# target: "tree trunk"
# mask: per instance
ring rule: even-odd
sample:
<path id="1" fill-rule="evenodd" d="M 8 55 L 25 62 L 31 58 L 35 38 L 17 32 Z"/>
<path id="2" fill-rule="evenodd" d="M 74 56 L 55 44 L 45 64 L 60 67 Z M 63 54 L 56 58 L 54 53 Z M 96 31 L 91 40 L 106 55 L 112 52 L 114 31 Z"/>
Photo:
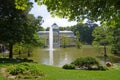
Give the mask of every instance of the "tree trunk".
<path id="1" fill-rule="evenodd" d="M 12 59 L 13 57 L 13 44 L 9 44 L 9 58 Z"/>
<path id="2" fill-rule="evenodd" d="M 30 49 L 28 49 L 28 57 L 32 56 L 30 54 Z"/>
<path id="3" fill-rule="evenodd" d="M 106 45 L 104 45 L 104 51 L 105 63 L 106 61 L 107 56 L 106 51 Z"/>
<path id="4" fill-rule="evenodd" d="M 18 55 L 19 53 L 19 58 L 21 54 L 21 50 L 19 50 Z"/>

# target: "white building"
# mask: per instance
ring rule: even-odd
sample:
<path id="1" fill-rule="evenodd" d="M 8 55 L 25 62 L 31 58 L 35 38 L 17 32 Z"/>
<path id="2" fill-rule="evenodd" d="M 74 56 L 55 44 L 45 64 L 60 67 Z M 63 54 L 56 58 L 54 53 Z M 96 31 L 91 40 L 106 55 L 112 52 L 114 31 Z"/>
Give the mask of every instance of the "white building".
<path id="1" fill-rule="evenodd" d="M 76 44 L 76 37 L 72 31 L 59 31 L 59 28 L 55 22 L 52 26 L 53 28 L 53 45 L 54 47 L 58 46 L 56 47 L 63 46 L 75 46 Z M 49 45 L 49 31 L 39 31 L 38 33 L 40 38 L 43 39 L 44 39 L 46 47 L 47 46 Z"/>

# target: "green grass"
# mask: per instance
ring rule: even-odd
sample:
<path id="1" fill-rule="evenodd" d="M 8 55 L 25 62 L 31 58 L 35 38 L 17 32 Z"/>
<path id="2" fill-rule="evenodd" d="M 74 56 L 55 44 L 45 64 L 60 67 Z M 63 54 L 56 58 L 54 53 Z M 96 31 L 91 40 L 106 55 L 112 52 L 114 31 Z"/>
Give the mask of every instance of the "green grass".
<path id="1" fill-rule="evenodd" d="M 112 70 L 104 71 L 93 71 L 79 70 L 66 70 L 59 68 L 52 67 L 46 66 L 42 66 L 43 68 L 41 69 L 43 69 L 46 74 L 47 72 L 47 76 L 44 78 L 38 80 L 116 80 L 120 79 L 119 73 L 120 75 L 120 70 L 110 69 Z"/>
<path id="2" fill-rule="evenodd" d="M 120 78 L 119 73 L 120 75 L 120 68 L 119 69 L 111 68 L 109 70 L 105 71 L 95 71 L 81 70 L 67 70 L 57 67 L 50 66 L 44 65 L 33 63 L 30 64 L 38 65 L 39 69 L 42 70 L 42 71 L 45 75 L 45 77 L 37 79 L 29 79 L 32 80 L 119 80 Z M 0 68 L 5 67 L 9 66 L 7 65 L 12 65 L 12 63 L 10 64 L 11 63 L 7 64 L 9 63 L 3 63 L 5 64 L 0 64 L 1 65 Z M 10 79 L 9 79 L 2 77 L 1 72 L 0 75 L 0 80 L 12 80 Z M 118 63 L 119 68 L 120 66 Z M 21 80 L 20 78 L 19 80 Z"/>

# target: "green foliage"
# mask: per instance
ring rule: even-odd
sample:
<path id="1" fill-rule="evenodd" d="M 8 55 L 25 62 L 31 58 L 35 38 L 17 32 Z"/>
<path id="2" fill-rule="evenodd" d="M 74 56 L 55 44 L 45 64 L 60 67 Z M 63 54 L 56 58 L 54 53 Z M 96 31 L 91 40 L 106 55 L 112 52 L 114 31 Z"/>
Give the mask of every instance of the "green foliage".
<path id="1" fill-rule="evenodd" d="M 40 70 L 38 65 L 37 64 L 25 63 L 20 63 L 15 65 L 9 66 L 7 70 L 8 70 L 9 74 L 14 75 L 18 76 L 16 77 L 19 78 L 38 78 L 42 76 L 44 76 L 43 72 L 40 71 L 42 70 Z"/>
<path id="2" fill-rule="evenodd" d="M 82 47 L 82 43 L 78 41 L 76 41 L 76 46 L 77 48 L 81 48 Z"/>
<path id="3" fill-rule="evenodd" d="M 98 62 L 95 58 L 91 57 L 88 57 L 84 58 L 78 58 L 73 62 L 71 63 L 77 65 L 78 66 L 91 65 L 98 64 Z"/>
<path id="4" fill-rule="evenodd" d="M 96 27 L 93 32 L 92 35 L 94 38 L 93 44 L 98 44 L 96 45 L 100 44 L 98 45 L 104 45 L 105 46 L 110 44 L 111 43 L 113 39 L 112 32 L 111 33 L 107 27 L 106 28 L 102 27 Z"/>
<path id="5" fill-rule="evenodd" d="M 76 36 L 76 44 L 77 48 L 81 48 L 82 47 L 82 43 L 80 41 L 80 35 L 79 31 L 77 31 L 75 32 Z"/>
<path id="6" fill-rule="evenodd" d="M 10 49 L 9 58 L 13 58 L 13 54 L 12 49 L 13 51 L 13 44 L 14 46 L 17 42 L 18 44 L 20 43 L 36 45 L 41 44 L 38 36 L 37 32 L 40 28 L 40 24 L 39 24 L 42 19 L 42 17 L 38 17 L 37 20 L 33 15 L 29 14 L 28 14 L 32 6 L 32 4 L 28 1 L 30 0 L 2 0 L 0 3 L 0 16 L 1 14 L 0 19 L 0 43 L 6 44 L 9 45 L 9 51 Z"/>
<path id="7" fill-rule="evenodd" d="M 36 46 L 32 44 L 27 44 L 22 43 L 18 44 L 15 44 L 13 48 L 13 53 L 18 55 L 19 58 L 25 58 L 21 55 L 26 54 L 27 57 L 30 57 L 32 52 L 35 47 L 36 49 Z"/>
<path id="8" fill-rule="evenodd" d="M 91 20 L 97 21 L 97 20 L 101 21 L 101 23 L 108 25 L 116 25 L 114 24 L 119 23 L 120 19 L 119 17 L 120 17 L 119 13 L 120 13 L 119 11 L 120 7 L 119 8 L 120 3 L 119 5 L 120 1 L 118 0 L 70 0 L 68 3 L 68 0 L 41 0 L 43 1 L 39 0 L 42 3 L 48 6 L 47 7 L 47 8 L 50 13 L 54 15 L 52 16 L 58 15 L 56 16 L 68 18 L 71 20 L 75 20 L 80 21 L 86 18 L 90 19 Z"/>
<path id="9" fill-rule="evenodd" d="M 112 49 L 111 50 L 113 54 L 115 54 L 119 55 L 120 53 L 120 24 L 117 24 L 116 27 L 110 29 L 111 32 L 113 32 L 113 36 L 112 34 L 113 38 L 112 45 Z"/>
<path id="10" fill-rule="evenodd" d="M 108 27 L 96 27 L 93 32 L 92 35 L 94 38 L 93 44 L 97 46 L 101 46 L 100 45 L 104 46 L 104 57 L 107 57 L 107 47 L 106 46 L 110 45 L 112 42 L 113 38 L 112 34 L 113 34 L 109 29 Z"/>
<path id="11" fill-rule="evenodd" d="M 92 57 L 87 57 L 83 58 L 78 58 L 70 64 L 73 64 L 79 68 L 81 69 L 94 70 L 107 70 L 107 67 L 100 65 L 98 61 L 94 58 Z"/>
<path id="12" fill-rule="evenodd" d="M 81 42 L 83 43 L 81 44 L 92 44 L 93 38 L 92 33 L 96 26 L 99 26 L 93 22 L 92 23 L 88 23 L 82 24 L 84 23 L 78 23 L 78 24 L 71 27 L 71 29 L 74 33 L 76 36 L 78 41 L 79 40 Z M 77 33 L 76 34 L 76 32 L 77 32 Z"/>
<path id="13" fill-rule="evenodd" d="M 63 69 L 75 69 L 75 65 L 73 64 L 65 64 L 63 67 Z"/>
<path id="14" fill-rule="evenodd" d="M 71 63 L 81 68 L 88 69 L 88 70 L 93 68 L 91 67 L 95 65 L 97 65 L 95 66 L 99 65 L 99 63 L 95 58 L 91 57 L 87 57 L 83 58 L 78 58 L 74 61 Z"/>
<path id="15" fill-rule="evenodd" d="M 27 8 L 28 4 L 28 0 L 15 0 L 15 4 L 17 9 L 25 10 Z"/>
<path id="16" fill-rule="evenodd" d="M 66 35 L 62 35 L 61 38 L 61 43 L 62 45 L 61 46 L 65 48 L 66 48 L 66 47 L 71 45 L 72 41 L 71 39 L 66 37 Z"/>

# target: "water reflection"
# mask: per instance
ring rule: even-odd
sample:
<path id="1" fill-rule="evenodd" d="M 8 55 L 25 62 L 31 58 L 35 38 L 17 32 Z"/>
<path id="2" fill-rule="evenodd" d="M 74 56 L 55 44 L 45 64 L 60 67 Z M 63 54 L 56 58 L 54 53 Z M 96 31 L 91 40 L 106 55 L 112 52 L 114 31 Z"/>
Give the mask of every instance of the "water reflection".
<path id="1" fill-rule="evenodd" d="M 53 50 L 49 50 L 49 65 L 53 65 L 54 64 L 53 57 Z"/>
<path id="2" fill-rule="evenodd" d="M 70 59 L 72 58 L 70 54 L 71 53 L 65 52 L 67 51 L 63 52 L 62 53 L 62 49 L 56 49 L 52 50 L 44 49 L 38 49 L 40 50 L 39 53 L 40 51 L 39 56 L 40 56 L 39 59 L 39 63 L 45 64 L 48 65 L 52 65 L 61 67 L 62 66 L 65 64 L 69 63 L 73 60 Z M 37 57 L 36 56 L 36 58 L 37 58 Z M 37 62 L 38 62 L 38 61 L 37 60 Z"/>
<path id="3" fill-rule="evenodd" d="M 59 65 L 57 66 L 61 66 L 65 64 L 69 63 L 70 59 L 69 61 L 70 55 L 69 57 L 66 51 L 63 56 L 63 54 L 62 53 L 59 57 L 59 59 L 57 64 Z"/>

